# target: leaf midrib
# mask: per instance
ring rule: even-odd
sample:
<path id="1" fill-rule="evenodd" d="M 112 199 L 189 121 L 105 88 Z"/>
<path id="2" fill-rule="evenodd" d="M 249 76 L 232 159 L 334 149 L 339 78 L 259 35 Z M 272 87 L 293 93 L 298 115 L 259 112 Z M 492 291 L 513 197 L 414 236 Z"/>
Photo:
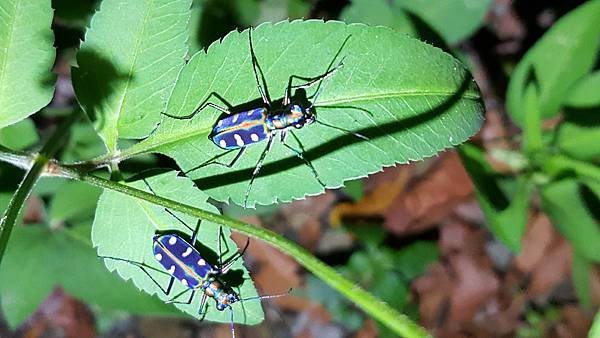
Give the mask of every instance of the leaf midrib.
<path id="1" fill-rule="evenodd" d="M 137 60 L 140 52 L 140 44 L 143 39 L 143 35 L 146 29 L 146 25 L 149 17 L 150 8 L 146 8 L 142 22 L 140 30 L 138 30 L 137 38 L 135 44 L 133 59 L 127 75 L 127 79 L 123 93 L 121 97 L 120 102 L 118 102 L 118 108 L 116 112 L 115 128 L 114 134 L 114 138 L 111 142 L 114 148 L 110 150 L 115 152 L 119 151 L 117 147 L 119 135 L 119 121 L 122 115 L 123 106 L 129 92 L 128 89 L 130 85 L 131 81 L 133 77 L 133 70 L 136 65 Z"/>
<path id="2" fill-rule="evenodd" d="M 126 149 L 117 155 L 117 158 L 122 161 L 140 154 L 153 151 L 160 147 L 169 145 L 190 138 L 210 132 L 211 127 L 194 129 L 189 132 L 173 134 L 166 137 L 155 139 L 151 137 L 144 140 Z M 341 103 L 347 103 L 381 99 L 388 98 L 424 96 L 422 97 L 433 96 L 437 97 L 441 96 L 448 97 L 455 95 L 455 92 L 437 91 L 418 92 L 412 91 L 410 92 L 403 92 L 383 93 L 371 95 L 364 95 L 344 98 L 336 100 L 323 101 L 316 107 L 321 107 L 332 106 Z M 460 100 L 466 99 L 469 100 L 479 100 L 481 96 L 471 93 L 465 93 L 460 98 Z M 113 160 L 109 154 L 95 159 L 100 162 L 107 160 Z"/>
<path id="3" fill-rule="evenodd" d="M 441 96 L 448 97 L 452 96 L 456 94 L 455 92 L 449 93 L 445 91 L 408 91 L 402 92 L 383 93 L 371 95 L 354 96 L 336 100 L 324 100 L 315 105 L 315 107 L 324 107 L 333 106 L 337 104 L 344 103 L 348 103 L 371 100 L 376 100 L 381 99 L 402 97 L 429 96 Z M 471 93 L 466 93 L 461 95 L 461 99 L 475 100 L 479 100 L 481 96 Z"/>

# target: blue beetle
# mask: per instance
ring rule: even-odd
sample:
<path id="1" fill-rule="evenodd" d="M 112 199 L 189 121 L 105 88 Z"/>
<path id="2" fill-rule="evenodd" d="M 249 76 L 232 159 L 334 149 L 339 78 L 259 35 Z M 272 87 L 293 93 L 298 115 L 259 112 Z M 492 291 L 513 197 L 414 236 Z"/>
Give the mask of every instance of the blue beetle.
<path id="1" fill-rule="evenodd" d="M 188 241 L 176 233 L 169 233 L 157 234 L 153 236 L 153 256 L 170 276 L 166 289 L 151 275 L 149 270 L 161 271 L 145 263 L 116 257 L 100 256 L 102 258 L 123 261 L 139 267 L 165 295 L 169 295 L 176 279 L 187 288 L 172 298 L 167 303 L 191 304 L 197 291 L 203 294 L 198 311 L 198 313 L 203 318 L 207 311 L 205 302 L 210 298 L 214 300 L 216 309 L 220 311 L 229 310 L 232 335 L 235 338 L 233 303 L 243 301 L 260 300 L 284 296 L 288 294 L 271 295 L 252 297 L 242 299 L 234 290 L 221 280 L 221 276 L 227 273 L 236 261 L 242 257 L 249 244 L 248 239 L 243 250 L 234 254 L 223 262 L 222 257 L 221 240 L 223 236 L 222 228 L 219 228 L 218 255 L 219 262 L 214 265 L 206 261 L 194 246 L 200 226 L 201 220 L 197 222 L 195 230 L 193 229 L 173 212 L 165 208 L 164 210 L 192 232 L 191 239 Z M 180 302 L 176 300 L 187 292 L 191 292 L 188 300 Z M 144 179 L 147 186 L 154 193 L 148 182 Z"/>
<path id="2" fill-rule="evenodd" d="M 315 121 L 315 115 L 308 109 L 302 109 L 300 105 L 296 104 L 292 104 L 285 108 L 274 112 L 270 112 L 265 108 L 258 108 L 244 112 L 228 115 L 217 121 L 213 128 L 209 138 L 216 145 L 226 150 L 233 150 L 243 148 L 255 143 L 272 138 L 275 131 L 284 131 L 291 127 L 300 128 Z"/>
<path id="3" fill-rule="evenodd" d="M 166 116 L 175 119 L 190 119 L 209 106 L 225 114 L 216 121 L 209 136 L 210 140 L 217 146 L 228 151 L 240 150 L 228 164 L 217 162 L 204 163 L 187 171 L 186 174 L 211 163 L 232 167 L 242 155 L 248 146 L 267 140 L 267 145 L 261 154 L 253 172 L 244 197 L 244 207 L 246 208 L 252 185 L 260 170 L 267 154 L 271 149 L 273 142 L 279 133 L 281 142 L 308 166 L 321 186 L 325 187 L 313 165 L 303 156 L 303 152 L 285 143 L 288 130 L 292 128 L 298 129 L 315 122 L 356 136 L 366 140 L 365 136 L 341 128 L 317 121 L 313 107 L 323 88 L 323 81 L 333 76 L 343 65 L 343 59 L 334 67 L 315 77 L 304 77 L 293 75 L 289 77 L 285 94 L 280 108 L 275 109 L 263 86 L 266 88 L 266 83 L 261 83 L 262 74 L 253 47 L 251 29 L 249 29 L 249 43 L 253 69 L 257 87 L 265 106 L 236 113 L 209 101 L 213 95 L 229 106 L 225 100 L 215 93 L 211 93 L 192 113 L 184 116 L 178 116 L 162 113 Z M 312 98 L 312 103 L 306 104 L 292 101 L 292 90 L 308 88 L 318 84 L 316 92 Z M 304 83 L 293 85 L 293 79 L 305 81 Z M 350 37 L 349 35 L 344 41 L 339 50 L 341 51 Z"/>

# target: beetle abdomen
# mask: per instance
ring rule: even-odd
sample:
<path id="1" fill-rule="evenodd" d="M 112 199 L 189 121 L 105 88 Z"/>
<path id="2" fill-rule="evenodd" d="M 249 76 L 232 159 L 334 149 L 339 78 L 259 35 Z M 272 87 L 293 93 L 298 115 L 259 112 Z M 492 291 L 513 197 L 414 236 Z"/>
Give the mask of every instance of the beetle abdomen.
<path id="1" fill-rule="evenodd" d="M 255 143 L 262 141 L 268 137 L 267 127 L 265 123 L 265 108 L 258 108 L 256 109 L 226 116 L 218 121 L 213 128 L 210 138 L 217 146 L 227 150 L 236 149 Z"/>
<path id="2" fill-rule="evenodd" d="M 155 258 L 165 269 L 169 274 L 173 276 L 186 286 L 190 288 L 194 288 L 201 284 L 202 280 L 212 271 L 212 266 L 205 261 L 197 250 L 186 241 L 177 235 L 173 234 L 162 235 L 155 239 L 153 247 Z"/>

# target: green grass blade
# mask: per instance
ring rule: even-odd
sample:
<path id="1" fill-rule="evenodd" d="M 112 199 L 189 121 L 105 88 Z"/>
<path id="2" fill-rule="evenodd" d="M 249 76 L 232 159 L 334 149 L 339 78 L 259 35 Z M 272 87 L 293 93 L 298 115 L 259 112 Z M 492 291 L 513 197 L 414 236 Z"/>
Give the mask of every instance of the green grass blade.
<path id="1" fill-rule="evenodd" d="M 383 27 L 370 27 L 360 24 L 346 25 L 340 22 L 312 20 L 263 24 L 254 31 L 254 48 L 268 84 L 269 92 L 273 99 L 282 99 L 289 75 L 316 76 L 324 73 L 330 63 L 335 63 L 345 56 L 344 67 L 333 76 L 316 103 L 318 121 L 360 133 L 368 137 L 369 141 L 317 123 L 293 131 L 300 141 L 288 136 L 288 143 L 298 149 L 304 149 L 304 157 L 310 161 L 328 188 L 342 187 L 344 181 L 362 177 L 397 163 L 420 160 L 463 142 L 478 130 L 481 124 L 483 107 L 478 90 L 467 70 L 454 58 L 438 49 Z M 212 92 L 218 93 L 232 105 L 261 106 L 249 55 L 248 36 L 247 31 L 231 33 L 204 52 L 197 53 L 183 69 L 167 106 L 167 114 L 180 116 L 190 114 Z M 224 152 L 207 138 L 220 113 L 207 108 L 191 120 L 176 120 L 165 117 L 157 130 L 149 138 L 122 152 L 121 159 L 148 152 L 159 152 L 173 157 L 185 172 Z M 248 206 L 286 201 L 320 193 L 324 190 L 307 166 L 277 140 L 250 192 Z M 209 165 L 188 174 L 200 188 L 217 200 L 242 204 L 251 174 L 266 144 L 251 145 L 233 169 L 215 165 Z M 234 154 L 219 159 L 226 163 Z M 346 37 L 349 42 L 340 50 Z M 309 96 L 315 92 L 312 88 L 307 91 Z"/>
<path id="2" fill-rule="evenodd" d="M 117 142 L 119 138 L 141 138 L 147 136 L 156 125 L 180 69 L 184 63 L 184 57 L 187 51 L 187 25 L 191 0 L 176 1 L 168 0 L 147 1 L 143 0 L 120 1 L 116 0 L 107 0 L 102 2 L 101 8 L 94 16 L 77 57 L 78 67 L 73 68 L 73 84 L 79 101 L 89 115 L 97 117 L 96 126 L 110 153 L 116 152 L 118 148 Z"/>
<path id="3" fill-rule="evenodd" d="M 50 72 L 55 58 L 55 51 L 53 47 L 54 37 L 50 28 L 53 12 L 50 6 L 51 0 L 1 0 L 0 5 L 0 128 L 10 125 L 19 121 L 34 113 L 49 103 L 53 95 L 55 78 Z"/>

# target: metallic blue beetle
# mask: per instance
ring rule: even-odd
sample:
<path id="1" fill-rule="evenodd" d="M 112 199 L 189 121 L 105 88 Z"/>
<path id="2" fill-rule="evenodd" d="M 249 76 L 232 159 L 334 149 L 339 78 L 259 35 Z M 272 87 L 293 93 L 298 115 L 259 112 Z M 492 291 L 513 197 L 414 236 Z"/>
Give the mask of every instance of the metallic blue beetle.
<path id="1" fill-rule="evenodd" d="M 300 128 L 315 121 L 315 115 L 308 109 L 303 109 L 297 104 L 293 104 L 279 111 L 269 113 L 266 108 L 259 108 L 244 112 L 228 115 L 217 121 L 209 137 L 215 144 L 224 149 L 229 150 L 239 149 L 264 140 L 272 138 L 277 131 L 284 131 L 291 127 Z"/>
<path id="2" fill-rule="evenodd" d="M 284 296 L 288 294 L 272 295 L 253 297 L 242 299 L 233 289 L 229 287 L 219 278 L 226 274 L 235 262 L 242 257 L 249 244 L 248 240 L 243 250 L 234 254 L 224 262 L 222 260 L 221 239 L 223 235 L 222 228 L 219 228 L 219 237 L 218 246 L 219 264 L 213 265 L 206 261 L 193 245 L 196 240 L 201 221 L 198 220 L 195 230 L 191 227 L 167 208 L 163 209 L 192 232 L 191 238 L 189 242 L 177 234 L 173 233 L 165 234 L 158 234 L 153 236 L 153 253 L 155 258 L 171 277 L 166 289 L 150 274 L 149 270 L 161 271 L 142 262 L 137 262 L 122 258 L 103 256 L 101 258 L 123 261 L 138 266 L 155 284 L 166 296 L 170 294 L 175 280 L 179 281 L 187 288 L 173 297 L 168 303 L 191 304 L 197 291 L 202 293 L 202 299 L 197 313 L 203 317 L 206 313 L 205 307 L 208 298 L 214 299 L 216 308 L 220 311 L 229 310 L 230 314 L 232 337 L 235 337 L 233 310 L 231 305 L 239 301 L 260 300 Z M 189 300 L 181 302 L 175 300 L 190 291 Z M 149 189 L 154 193 L 148 183 L 144 180 Z"/>
<path id="3" fill-rule="evenodd" d="M 313 110 L 314 105 L 323 88 L 322 84 L 324 80 L 334 75 L 336 71 L 343 67 L 343 59 L 334 67 L 315 77 L 304 77 L 293 75 L 289 77 L 288 84 L 280 109 L 275 109 L 270 99 L 263 88 L 267 85 L 259 79 L 263 77 L 253 47 L 251 29 L 249 29 L 249 43 L 253 69 L 258 89 L 265 107 L 235 113 L 226 108 L 208 101 L 213 95 L 229 106 L 219 95 L 212 93 L 190 114 L 183 116 L 176 116 L 162 113 L 170 118 L 179 119 L 190 119 L 208 106 L 224 113 L 223 117 L 216 121 L 209 138 L 217 146 L 226 150 L 240 150 L 228 164 L 216 162 L 204 163 L 186 172 L 190 172 L 211 163 L 232 167 L 242 155 L 248 146 L 267 140 L 267 144 L 256 165 L 244 196 L 244 207 L 247 207 L 247 202 L 252 185 L 260 170 L 267 154 L 270 150 L 277 134 L 280 134 L 280 141 L 308 166 L 319 183 L 325 188 L 325 184 L 320 180 L 318 173 L 309 161 L 305 159 L 302 152 L 285 143 L 287 132 L 292 128 L 298 129 L 315 122 L 356 136 L 365 139 L 362 135 L 318 121 Z M 300 102 L 293 102 L 292 90 L 308 88 L 318 84 L 317 90 L 308 106 L 304 105 Z M 304 83 L 293 85 L 293 79 L 305 81 Z M 348 36 L 339 49 L 341 51 L 350 36 Z"/>
<path id="4" fill-rule="evenodd" d="M 231 260 L 229 265 L 215 267 L 208 263 L 192 245 L 176 234 L 164 234 L 154 236 L 153 241 L 153 249 L 155 258 L 174 279 L 178 280 L 192 292 L 190 299 L 190 304 L 196 291 L 201 291 L 203 296 L 199 312 L 204 308 L 207 297 L 213 298 L 216 303 L 216 308 L 222 312 L 232 304 L 240 300 L 239 295 L 225 286 L 218 278 L 221 275 L 225 274 L 235 260 Z"/>

